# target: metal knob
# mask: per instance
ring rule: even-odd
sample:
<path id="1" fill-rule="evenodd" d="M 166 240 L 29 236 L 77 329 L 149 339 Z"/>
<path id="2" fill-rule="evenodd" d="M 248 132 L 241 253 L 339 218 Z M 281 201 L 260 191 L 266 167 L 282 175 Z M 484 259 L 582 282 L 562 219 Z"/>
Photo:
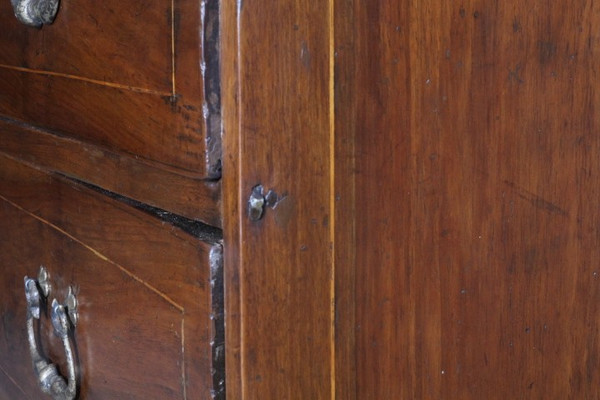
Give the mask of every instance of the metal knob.
<path id="1" fill-rule="evenodd" d="M 60 305 L 55 298 L 51 305 L 51 319 L 55 333 L 62 340 L 66 356 L 68 377 L 66 381 L 58 372 L 56 366 L 41 355 L 36 342 L 36 335 L 34 329 L 34 318 L 39 320 L 41 304 L 45 303 L 42 299 L 43 293 L 40 293 L 39 282 L 26 276 L 24 280 L 25 284 L 25 293 L 27 301 L 27 328 L 29 345 L 34 371 L 37 376 L 40 387 L 43 392 L 51 396 L 55 400 L 73 400 L 76 395 L 76 378 L 74 357 L 69 338 L 69 332 L 75 321 L 70 321 L 68 314 L 78 313 L 70 309 L 69 305 L 76 307 L 76 299 L 70 289 L 66 305 Z M 39 273 L 47 278 L 47 274 L 44 269 L 44 274 Z"/>
<path id="2" fill-rule="evenodd" d="M 11 0 L 11 1 L 15 15 L 20 22 L 29 26 L 40 27 L 44 24 L 51 24 L 54 20 L 59 8 L 59 0 Z"/>

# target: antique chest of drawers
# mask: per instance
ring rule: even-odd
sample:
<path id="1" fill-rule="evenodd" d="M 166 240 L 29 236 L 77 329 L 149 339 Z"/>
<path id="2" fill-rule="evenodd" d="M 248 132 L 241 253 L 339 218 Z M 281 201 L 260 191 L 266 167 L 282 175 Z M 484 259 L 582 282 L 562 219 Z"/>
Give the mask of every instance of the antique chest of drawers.
<path id="1" fill-rule="evenodd" d="M 83 0 L 61 1 L 54 22 L 37 28 L 25 25 L 19 11 L 20 1 L 0 1 L 0 271 L 0 399 L 42 399 L 42 389 L 57 399 L 208 399 L 224 397 L 224 353 L 221 213 L 220 209 L 221 133 L 217 40 L 218 10 L 216 1 L 145 0 L 92 2 Z"/>
<path id="2" fill-rule="evenodd" d="M 0 0 L 0 399 L 43 399 L 39 383 L 57 399 L 223 399 L 225 390 L 230 400 L 600 399 L 600 180 L 600 90 L 600 3 L 592 1 L 298 0 L 62 0 L 53 24 L 29 28 L 28 0 Z M 57 0 L 33 0 L 32 5 L 53 5 Z"/>

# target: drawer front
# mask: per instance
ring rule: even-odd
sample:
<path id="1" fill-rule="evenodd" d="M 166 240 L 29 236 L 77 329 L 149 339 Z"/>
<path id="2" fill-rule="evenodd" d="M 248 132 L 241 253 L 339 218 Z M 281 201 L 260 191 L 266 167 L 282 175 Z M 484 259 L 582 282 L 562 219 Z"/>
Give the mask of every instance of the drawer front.
<path id="1" fill-rule="evenodd" d="M 42 398 L 32 367 L 26 328 L 27 309 L 23 280 L 24 276 L 35 277 L 41 264 L 48 270 L 51 289 L 48 298 L 63 302 L 71 286 L 78 300 L 79 319 L 70 342 L 74 344 L 79 389 L 82 399 L 126 398 L 131 399 L 162 399 L 209 398 L 221 376 L 215 375 L 220 351 L 215 345 L 222 344 L 215 321 L 220 321 L 215 292 L 211 292 L 211 268 L 218 273 L 221 247 L 203 242 L 136 209 L 32 169 L 9 159 L 0 157 L 0 217 L 3 222 L 0 232 L 0 355 L 0 394 L 8 398 Z M 59 366 L 64 375 L 67 369 L 62 341 L 54 333 L 47 314 L 42 311 L 39 326 L 39 345 L 46 357 Z"/>
<path id="2" fill-rule="evenodd" d="M 218 108 L 218 81 L 210 75 L 218 73 L 216 53 L 209 43 L 214 42 L 217 32 L 215 1 L 195 2 L 180 0 L 162 0 L 149 3 L 142 0 L 93 2 L 81 0 L 62 1 L 55 22 L 40 29 L 27 27 L 16 20 L 9 0 L 0 3 L 0 114 L 78 139 L 194 173 L 201 177 L 214 175 L 220 158 Z"/>

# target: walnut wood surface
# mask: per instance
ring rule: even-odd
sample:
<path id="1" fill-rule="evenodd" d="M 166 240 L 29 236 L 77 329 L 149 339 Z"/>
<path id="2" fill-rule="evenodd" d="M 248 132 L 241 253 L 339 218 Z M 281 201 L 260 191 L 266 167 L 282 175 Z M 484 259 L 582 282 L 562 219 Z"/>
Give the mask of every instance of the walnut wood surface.
<path id="1" fill-rule="evenodd" d="M 1 56 L 2 64 L 25 67 L 35 70 L 54 72 L 157 91 L 170 92 L 172 88 L 171 0 L 159 0 L 151 7 L 145 1 L 132 1 L 125 3 L 109 0 L 97 5 L 81 0 L 71 0 L 60 5 L 59 15 L 53 24 L 41 29 L 26 27 L 16 20 L 9 4 L 0 5 L 2 26 L 7 28 L 0 42 L 3 50 Z"/>
<path id="2" fill-rule="evenodd" d="M 600 378 L 598 358 L 599 280 L 597 181 L 599 152 L 596 78 L 599 6 L 591 2 L 450 2 L 352 1 L 338 2 L 280 1 L 266 7 L 262 1 L 223 3 L 223 82 L 226 156 L 224 160 L 224 224 L 226 255 L 228 397 L 235 399 L 430 399 L 597 398 Z M 4 240 L 9 250 L 1 255 L 17 267 L 0 278 L 19 280 L 19 297 L 26 254 L 33 252 L 33 237 L 45 239 L 39 254 L 58 264 L 67 280 L 79 278 L 86 297 L 98 290 L 90 280 L 120 285 L 134 298 L 152 303 L 154 296 L 113 268 L 118 263 L 186 308 L 185 337 L 209 338 L 209 329 L 201 325 L 210 307 L 204 266 L 188 264 L 198 252 L 205 261 L 207 248 L 131 209 L 95 197 L 3 158 L 0 167 Z M 159 161 L 193 170 L 196 144 L 176 144 L 192 154 L 185 162 L 153 143 L 135 144 L 136 133 L 114 139 L 98 134 L 93 118 L 79 121 L 94 141 L 110 147 L 110 140 L 122 140 L 116 147 L 139 154 L 160 154 Z M 278 202 L 258 221 L 249 221 L 246 210 L 249 194 L 257 183 L 278 193 Z M 184 350 L 191 381 L 208 389 L 211 380 L 204 369 L 211 350 L 191 345 Z M 102 98 L 151 106 L 161 120 L 169 113 L 138 92 L 120 95 L 121 89 L 109 88 L 119 95 L 102 93 Z M 26 72 L 5 69 L 5 86 L 22 85 L 24 91 L 43 88 L 42 80 L 18 78 Z M 10 383 L 11 371 L 1 363 L 0 386 L 11 397 L 30 390 L 29 386 Z M 157 325 L 166 338 L 153 356 L 176 352 L 171 325 Z M 48 97 L 89 85 L 75 80 L 43 91 Z M 43 109 L 27 115 L 18 103 L 8 103 L 13 117 L 45 120 Z M 175 314 L 160 295 L 154 312 L 176 325 Z M 88 278 L 80 277 L 81 264 L 70 260 L 67 251 L 90 263 Z M 177 394 L 180 387 L 168 379 L 158 385 L 161 390 Z M 106 255 L 106 260 L 88 252 L 73 237 Z M 92 394 L 104 384 L 84 381 L 84 387 Z M 182 296 L 181 285 L 199 291 L 192 297 Z M 130 132 L 155 130 L 143 122 Z M 182 260 L 178 268 L 163 267 L 171 260 Z M 83 323 L 83 333 L 102 335 Z M 144 311 L 138 308 L 130 314 L 135 322 Z M 193 271 L 197 286 L 183 279 Z M 68 237 L 34 215 L 70 233 Z M 188 332 L 188 308 L 192 324 L 199 331 Z M 7 355 L 14 351 L 0 334 Z M 172 243 L 183 239 L 187 253 Z M 130 337 L 149 337 L 143 329 Z M 53 356 L 61 354 L 48 342 Z"/>
<path id="3" fill-rule="evenodd" d="M 348 342 L 337 359 L 357 381 L 347 392 L 358 399 L 590 399 L 599 397 L 600 370 L 598 337 L 600 316 L 598 209 L 599 99 L 597 70 L 600 7 L 593 2 L 469 1 L 457 2 L 349 1 L 340 5 L 343 12 L 336 13 L 336 41 L 339 102 L 336 123 L 337 157 L 347 154 L 344 139 L 353 142 L 353 162 L 341 165 L 335 174 L 345 174 L 347 185 L 354 187 L 356 211 L 337 218 L 339 228 L 352 229 L 355 235 L 354 260 L 346 266 L 338 266 L 337 293 L 343 293 L 340 314 L 355 321 L 337 336 Z M 355 369 L 343 365 L 355 357 Z M 345 337 L 355 335 L 355 346 Z"/>
<path id="4" fill-rule="evenodd" d="M 239 155 L 241 146 L 240 125 L 241 120 L 239 99 L 240 93 L 240 74 L 239 43 L 238 6 L 230 1 L 223 1 L 221 5 L 221 75 L 222 79 L 221 86 L 223 126 L 223 174 L 222 178 L 223 230 L 223 260 L 223 269 L 225 304 L 225 371 L 227 378 L 227 395 L 231 398 L 243 400 L 244 377 L 243 366 L 242 312 L 242 261 L 239 257 L 243 238 L 239 225 L 244 217 L 244 201 L 240 186 L 242 178 Z"/>
<path id="5" fill-rule="evenodd" d="M 225 239 L 228 399 L 329 399 L 333 391 L 333 321 L 332 306 L 333 274 L 331 240 L 333 219 L 330 209 L 333 201 L 331 160 L 331 55 L 329 19 L 332 15 L 327 2 L 295 1 L 272 2 L 266 7 L 262 1 L 244 0 L 243 4 L 234 2 L 222 2 L 222 39 L 224 144 L 226 157 L 224 161 L 224 231 Z M 277 193 L 281 199 L 274 208 L 268 207 L 262 220 L 251 222 L 246 212 L 247 202 L 253 187 L 258 184 Z"/>
<path id="6" fill-rule="evenodd" d="M 220 152 L 218 131 L 207 127 L 204 113 L 203 56 L 204 22 L 200 2 L 186 2 L 163 0 L 149 7 L 146 1 L 121 1 L 111 0 L 98 3 L 76 0 L 62 3 L 55 23 L 40 30 L 26 27 L 19 23 L 14 16 L 9 2 L 0 2 L 0 24 L 3 33 L 0 37 L 0 114 L 117 151 L 127 153 L 195 174 L 198 178 L 218 176 L 218 157 L 211 152 Z M 213 102 L 214 92 L 206 101 Z"/>
<path id="7" fill-rule="evenodd" d="M 80 321 L 76 329 L 75 340 L 81 375 L 81 398 L 91 399 L 120 398 L 158 399 L 173 398 L 211 398 L 211 342 L 214 332 L 210 318 L 212 297 L 210 288 L 209 251 L 213 245 L 204 243 L 173 227 L 132 208 L 0 155 L 0 217 L 2 221 L 0 261 L 0 313 L 2 317 L 0 347 L 0 393 L 10 399 L 25 398 L 37 399 L 41 396 L 33 375 L 25 331 L 26 308 L 23 287 L 23 275 L 36 276 L 40 264 L 47 267 L 54 285 L 52 295 L 63 301 L 68 285 L 75 285 L 80 306 Z M 42 329 L 43 347 L 53 361 L 61 362 L 64 358 L 62 346 L 47 324 Z"/>
<path id="8" fill-rule="evenodd" d="M 223 248 L 224 266 L 225 330 L 225 340 L 227 391 L 228 398 L 244 399 L 243 394 L 244 379 L 242 362 L 243 358 L 242 350 L 243 342 L 241 331 L 242 327 L 242 300 L 241 261 L 239 256 L 242 246 L 242 235 L 239 228 L 243 213 L 244 203 L 240 189 L 240 184 L 242 177 L 240 169 L 240 104 L 238 100 L 240 93 L 239 80 L 240 68 L 238 34 L 238 9 L 235 3 L 224 1 L 221 5 L 221 76 L 223 132 L 223 165 L 222 186 L 223 242 L 227 244 Z"/>
<path id="9" fill-rule="evenodd" d="M 356 336 L 354 332 L 356 328 L 356 303 L 355 299 L 356 279 L 356 247 L 361 245 L 357 242 L 357 228 L 354 224 L 355 213 L 369 212 L 356 207 L 356 192 L 362 190 L 352 178 L 355 172 L 356 146 L 357 125 L 356 121 L 355 76 L 358 63 L 366 61 L 355 55 L 354 47 L 360 38 L 355 37 L 355 11 L 349 2 L 335 1 L 334 49 L 336 56 L 334 76 L 335 80 L 334 148 L 335 222 L 335 274 L 334 278 L 335 292 L 335 391 L 330 399 L 356 400 L 356 372 Z"/>
<path id="10" fill-rule="evenodd" d="M 217 227 L 221 226 L 220 192 L 220 182 L 202 179 L 182 174 L 180 169 L 167 169 L 162 165 L 151 163 L 72 139 L 51 134 L 8 120 L 0 119 L 0 151 L 14 156 L 47 169 L 90 183 L 108 190 L 179 215 Z"/>
<path id="11" fill-rule="evenodd" d="M 232 398 L 443 399 L 598 398 L 600 293 L 598 183 L 600 142 L 598 136 L 597 46 L 600 9 L 594 2 L 450 2 L 352 1 L 336 2 L 333 15 L 323 2 L 316 9 L 303 1 L 284 1 L 267 8 L 253 1 L 224 5 L 223 65 L 226 154 L 224 168 L 224 211 L 228 282 L 228 374 Z M 267 209 L 261 221 L 249 222 L 245 203 L 254 184 L 288 193 L 297 202 L 290 221 L 278 226 L 278 210 Z M 330 210 L 334 194 L 333 237 L 305 224 L 313 209 Z M 334 125 L 325 124 L 329 90 L 324 84 L 335 78 Z M 329 289 L 334 272 L 335 323 L 332 336 Z M 336 56 L 333 76 L 323 65 L 332 54 Z M 317 257 L 305 262 L 298 245 Z M 335 43 L 331 54 L 325 46 L 331 32 Z M 307 39 L 318 32 L 319 43 Z M 334 255 L 323 249 L 333 244 Z"/>

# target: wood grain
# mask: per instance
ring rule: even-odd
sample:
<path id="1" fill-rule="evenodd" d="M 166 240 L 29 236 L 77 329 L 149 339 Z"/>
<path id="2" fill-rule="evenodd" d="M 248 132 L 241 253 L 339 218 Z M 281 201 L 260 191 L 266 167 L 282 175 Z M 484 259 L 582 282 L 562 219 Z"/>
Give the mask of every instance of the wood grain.
<path id="1" fill-rule="evenodd" d="M 214 13 L 201 13 L 201 3 L 164 0 L 149 8 L 145 1 L 91 3 L 76 0 L 62 4 L 56 22 L 40 30 L 24 27 L 14 19 L 10 4 L 0 4 L 0 23 L 4 33 L 0 39 L 0 114 L 18 120 L 118 152 L 122 152 L 195 174 L 199 178 L 217 178 L 220 173 L 220 128 L 218 110 L 211 105 L 218 101 L 218 87 L 205 88 L 204 79 L 218 73 L 218 63 L 205 62 L 204 40 L 215 40 L 214 35 L 206 34 L 204 22 L 214 25 Z M 202 111 L 205 103 L 210 105 L 207 115 Z"/>
<path id="2" fill-rule="evenodd" d="M 196 173 L 199 178 L 205 177 L 206 142 L 201 105 L 171 102 L 171 97 L 163 94 L 139 93 L 121 88 L 93 85 L 86 82 L 59 77 L 29 74 L 24 72 L 0 69 L 0 113 L 5 116 L 25 122 L 39 128 L 44 128 L 66 136 L 104 147 L 116 152 L 123 152 L 163 164 L 167 167 L 178 168 Z"/>
<path id="3" fill-rule="evenodd" d="M 600 378 L 598 356 L 599 309 L 598 264 L 598 154 L 597 73 L 598 5 L 588 1 L 561 3 L 507 1 L 494 3 L 473 0 L 459 3 L 437 1 L 424 3 L 369 1 L 344 1 L 335 23 L 336 31 L 349 34 L 336 35 L 337 92 L 349 97 L 336 101 L 336 121 L 352 120 L 336 126 L 337 156 L 348 154 L 344 139 L 352 141 L 354 159 L 341 181 L 354 186 L 356 210 L 337 218 L 340 229 L 347 228 L 356 234 L 355 261 L 338 271 L 337 288 L 345 297 L 346 314 L 356 309 L 355 324 L 337 325 L 347 349 L 338 353 L 338 363 L 352 361 L 351 341 L 346 335 L 355 335 L 356 390 L 347 392 L 359 399 L 432 399 L 597 398 Z M 353 298 L 344 286 L 355 287 Z"/>
<path id="4" fill-rule="evenodd" d="M 333 299 L 332 206 L 332 89 L 330 28 L 331 4 L 305 1 L 280 1 L 265 7 L 263 2 L 246 0 L 241 4 L 225 4 L 222 11 L 223 51 L 222 55 L 225 141 L 224 182 L 224 218 L 225 222 L 227 310 L 233 310 L 228 316 L 228 364 L 228 397 L 236 399 L 332 399 L 335 383 L 332 357 L 334 352 L 332 303 Z M 250 221 L 246 212 L 247 202 L 253 187 L 260 184 L 278 194 L 277 206 L 267 208 L 261 221 Z"/>
<path id="5" fill-rule="evenodd" d="M 356 186 L 356 182 L 353 178 L 356 170 L 356 136 L 358 136 L 356 118 L 357 113 L 356 78 L 357 64 L 361 62 L 354 50 L 357 42 L 354 9 L 350 6 L 351 2 L 336 2 L 334 11 L 335 19 L 334 24 L 335 78 L 334 149 L 335 229 L 334 252 L 335 272 L 334 276 L 335 294 L 335 392 L 334 399 L 357 400 L 357 347 L 355 330 L 356 326 L 356 269 L 357 227 L 354 223 L 356 213 L 366 212 L 356 207 L 356 192 L 363 189 Z"/>
<path id="6" fill-rule="evenodd" d="M 221 76 L 223 137 L 222 211 L 223 219 L 224 263 L 225 330 L 225 360 L 227 383 L 227 397 L 235 399 L 243 399 L 244 375 L 243 365 L 242 310 L 242 260 L 240 256 L 242 247 L 242 236 L 240 226 L 244 214 L 242 193 L 240 189 L 242 178 L 240 167 L 241 134 L 240 129 L 240 77 L 238 3 L 224 1 L 221 5 L 221 34 L 220 38 L 221 48 Z"/>
<path id="7" fill-rule="evenodd" d="M 160 0 L 151 7 L 143 1 L 120 2 L 111 0 L 98 4 L 76 0 L 62 3 L 55 23 L 41 30 L 24 26 L 15 18 L 10 2 L 0 5 L 0 23 L 7 32 L 0 40 L 1 64 L 26 67 L 36 70 L 56 72 L 113 83 L 129 85 L 168 93 L 172 93 L 172 39 L 171 0 Z"/>
<path id="8" fill-rule="evenodd" d="M 195 220 L 217 227 L 221 226 L 220 182 L 195 178 L 195 174 L 188 176 L 177 169 L 168 169 L 163 166 L 141 160 L 72 139 L 47 133 L 13 121 L 0 118 L 0 128 L 1 132 L 0 151 L 47 169 L 84 181 L 144 203 Z"/>
<path id="9" fill-rule="evenodd" d="M 33 169 L 8 158 L 0 156 L 0 187 L 2 222 L 1 280 L 2 350 L 1 368 L 31 398 L 39 398 L 39 391 L 33 377 L 24 331 L 25 311 L 23 275 L 35 276 L 40 265 L 46 265 L 55 288 L 52 295 L 62 301 L 70 284 L 76 287 L 80 304 L 81 320 L 77 327 L 75 340 L 81 372 L 81 393 L 83 398 L 183 398 L 187 395 L 209 398 L 212 387 L 212 352 L 210 344 L 214 330 L 210 317 L 213 299 L 211 294 L 209 256 L 212 245 L 201 241 L 140 211 Z M 43 325 L 44 348 L 53 361 L 64 359 L 62 346 L 52 334 L 49 326 Z M 2 376 L 3 385 L 8 380 Z"/>

